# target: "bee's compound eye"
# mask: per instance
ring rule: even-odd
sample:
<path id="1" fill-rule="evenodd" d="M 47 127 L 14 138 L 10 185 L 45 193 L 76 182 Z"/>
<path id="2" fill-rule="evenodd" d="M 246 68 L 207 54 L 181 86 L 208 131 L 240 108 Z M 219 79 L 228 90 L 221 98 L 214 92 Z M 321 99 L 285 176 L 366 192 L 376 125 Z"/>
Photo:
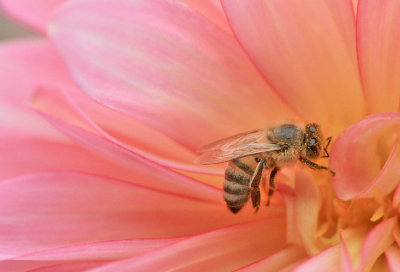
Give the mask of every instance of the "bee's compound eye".
<path id="1" fill-rule="evenodd" d="M 316 138 L 311 138 L 308 143 L 308 146 L 314 146 L 317 142 Z"/>
<path id="2" fill-rule="evenodd" d="M 256 157 L 255 160 L 258 164 L 261 160 L 260 158 Z"/>
<path id="3" fill-rule="evenodd" d="M 312 133 L 314 133 L 316 131 L 316 127 L 314 125 L 310 125 L 308 128 L 308 130 Z"/>

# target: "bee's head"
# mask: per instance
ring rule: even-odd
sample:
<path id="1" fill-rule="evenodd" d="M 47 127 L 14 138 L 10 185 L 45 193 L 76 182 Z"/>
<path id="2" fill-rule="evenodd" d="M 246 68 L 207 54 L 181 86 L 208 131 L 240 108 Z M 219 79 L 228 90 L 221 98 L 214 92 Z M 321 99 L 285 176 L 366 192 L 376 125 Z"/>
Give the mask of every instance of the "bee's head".
<path id="1" fill-rule="evenodd" d="M 305 130 L 304 143 L 305 147 L 303 151 L 305 156 L 312 159 L 317 158 L 320 156 L 322 148 L 321 144 L 322 140 L 322 135 L 319 124 L 313 123 L 309 123 L 305 125 Z"/>

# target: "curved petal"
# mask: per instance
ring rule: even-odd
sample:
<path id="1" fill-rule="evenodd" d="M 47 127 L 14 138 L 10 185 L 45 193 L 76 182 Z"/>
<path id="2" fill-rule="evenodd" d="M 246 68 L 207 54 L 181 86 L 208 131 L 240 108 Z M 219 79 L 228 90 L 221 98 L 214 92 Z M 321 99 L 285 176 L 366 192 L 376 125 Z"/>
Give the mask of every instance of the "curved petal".
<path id="1" fill-rule="evenodd" d="M 304 171 L 297 170 L 296 173 L 296 177 L 294 201 L 294 212 L 291 213 L 295 215 L 295 224 L 303 245 L 308 254 L 314 254 L 320 251 L 323 247 L 315 236 L 316 231 L 317 233 L 319 213 L 321 207 L 322 201 L 321 195 L 317 184 L 310 174 L 309 174 Z"/>
<path id="2" fill-rule="evenodd" d="M 396 227 L 398 228 L 395 228 L 393 232 L 393 236 L 398 246 L 400 247 L 400 228 Z"/>
<path id="3" fill-rule="evenodd" d="M 49 265 L 34 269 L 35 270 L 29 270 L 29 272 L 84 272 L 94 268 L 97 267 L 107 264 L 109 262 L 101 261 L 87 261 L 85 262 L 76 262 L 53 265 L 49 263 Z"/>
<path id="4" fill-rule="evenodd" d="M 135 180 L 141 184 L 166 191 L 188 196 L 198 199 L 201 199 L 217 203 L 222 199 L 222 194 L 221 190 L 184 176 L 149 160 L 137 154 L 131 152 L 125 148 L 105 138 L 95 134 L 82 128 L 44 112 L 38 112 L 51 124 L 60 131 L 85 148 L 103 157 L 130 169 L 135 176 Z"/>
<path id="5" fill-rule="evenodd" d="M 8 41 L 0 44 L 0 75 L 0 97 L 20 101 L 27 101 L 34 89 L 40 84 L 50 84 L 58 86 L 71 86 L 73 83 L 63 62 L 54 49 L 47 41 L 40 39 L 27 39 Z"/>
<path id="6" fill-rule="evenodd" d="M 359 60 L 361 76 L 370 112 L 396 111 L 399 109 L 400 93 L 400 54 L 398 50 L 400 43 L 398 38 L 400 34 L 400 3 L 396 0 L 359 0 L 357 18 L 357 48 Z"/>
<path id="7" fill-rule="evenodd" d="M 352 0 L 353 10 L 354 10 L 354 14 L 357 15 L 358 5 L 359 0 Z"/>
<path id="8" fill-rule="evenodd" d="M 0 137 L 0 180 L 22 175 L 38 172 L 52 170 L 59 170 L 82 171 L 99 175 L 103 175 L 126 180 L 133 180 L 136 176 L 131 170 L 107 159 L 103 159 L 97 155 L 92 153 L 73 143 L 69 142 L 61 142 L 28 135 L 23 136 L 23 133 L 16 132 L 14 133 L 2 133 Z"/>
<path id="9" fill-rule="evenodd" d="M 104 271 L 167 271 L 177 269 L 189 271 L 193 271 L 193 269 L 200 271 L 220 270 L 232 271 L 243 266 L 281 249 L 284 245 L 285 241 L 285 221 L 283 216 L 281 216 L 226 228 L 202 234 L 167 247 L 163 248 L 129 259 L 117 262 L 92 270 L 97 272 Z"/>
<path id="10" fill-rule="evenodd" d="M 396 209 L 399 209 L 400 207 L 400 183 L 399 183 L 396 188 L 393 195 L 392 203 L 392 207 Z"/>
<path id="11" fill-rule="evenodd" d="M 318 271 L 334 272 L 341 271 L 341 249 L 340 245 L 336 245 L 322 251 L 318 255 L 313 256 L 308 260 L 301 264 L 292 271 L 294 272 L 320 272 Z"/>
<path id="12" fill-rule="evenodd" d="M 212 22 L 228 33 L 232 33 L 229 25 L 224 14 L 219 0 L 177 0 L 186 4 L 203 16 L 208 20 Z"/>
<path id="13" fill-rule="evenodd" d="M 270 89 L 249 62 L 234 38 L 200 16 L 184 5 L 169 1 L 155 0 L 151 2 L 143 0 L 128 1 L 124 0 L 101 0 L 97 1 L 79 0 L 68 3 L 56 12 L 51 28 L 51 39 L 65 59 L 72 75 L 84 92 L 103 104 L 126 113 L 169 136 L 194 152 L 200 145 L 216 140 L 223 135 L 228 136 L 238 132 L 265 126 L 271 120 L 293 118 L 293 114 Z"/>
<path id="14" fill-rule="evenodd" d="M 130 117 L 109 109 L 96 103 L 88 97 L 71 89 L 63 91 L 56 88 L 42 86 L 36 90 L 31 100 L 31 102 L 36 108 L 49 113 L 99 135 L 132 152 L 168 167 L 185 171 L 204 173 L 214 175 L 216 174 L 223 175 L 223 169 L 221 165 L 215 166 L 194 165 L 196 155 L 170 139 L 166 136 L 145 126 L 139 122 Z M 125 128 L 133 128 L 128 130 Z"/>
<path id="15" fill-rule="evenodd" d="M 347 129 L 335 142 L 332 148 L 330 162 L 330 166 L 336 173 L 332 181 L 332 186 L 339 198 L 346 200 L 353 198 L 369 197 L 373 196 L 374 191 L 386 195 L 392 191 L 397 185 L 400 174 L 400 150 L 399 137 L 400 113 L 382 113 L 369 116 Z"/>
<path id="16" fill-rule="evenodd" d="M 303 115 L 304 119 L 316 121 L 326 124 L 330 124 L 340 130 L 346 126 L 360 119 L 364 114 L 364 100 L 358 73 L 356 51 L 354 14 L 350 0 L 307 1 L 287 0 L 278 1 L 260 0 L 222 0 L 224 9 L 235 33 L 246 51 L 257 67 L 285 101 Z"/>
<path id="17" fill-rule="evenodd" d="M 273 272 L 280 271 L 293 264 L 302 260 L 306 258 L 307 256 L 303 248 L 295 245 L 290 245 L 276 253 L 272 255 L 257 262 L 247 266 L 241 269 L 237 270 L 239 272 L 243 272 L 247 271 L 252 272 Z"/>
<path id="18" fill-rule="evenodd" d="M 45 33 L 49 21 L 52 13 L 58 6 L 67 1 L 68 0 L 0 0 L 0 5 L 2 9 L 11 16 L 19 21 L 40 32 Z"/>
<path id="19" fill-rule="evenodd" d="M 385 220 L 377 225 L 369 232 L 364 241 L 361 250 L 361 260 L 360 271 L 369 271 L 372 267 L 377 259 L 387 250 L 394 241 L 393 234 L 394 229 L 398 223 L 398 217 L 392 217 L 392 218 Z"/>
<path id="20" fill-rule="evenodd" d="M 0 86 L 0 122 L 2 126 L 7 125 L 7 129 L 19 126 L 26 134 L 28 130 L 32 133 L 51 138 L 60 138 L 60 134 L 39 118 L 29 109 L 21 106 L 20 104 L 27 103 L 37 86 L 55 86 L 51 88 L 40 88 L 41 94 L 36 91 L 36 98 L 42 100 L 41 104 L 51 104 L 52 108 L 68 116 L 72 115 L 70 107 L 66 108 L 67 102 L 77 104 L 96 124 L 121 142 L 150 159 L 168 167 L 190 171 L 212 173 L 213 175 L 223 173 L 222 167 L 209 167 L 194 165 L 195 154 L 172 140 L 162 133 L 148 127 L 130 117 L 112 110 L 97 103 L 76 89 L 62 60 L 48 42 L 39 39 L 21 40 L 0 44 Z M 58 89 L 65 89 L 69 99 L 60 96 Z M 135 128 L 134 132 L 126 128 Z"/>
<path id="21" fill-rule="evenodd" d="M 224 205 L 208 203 L 166 193 L 131 183 L 108 178 L 80 173 L 64 172 L 49 172 L 16 178 L 11 180 L 1 181 L 0 187 L 0 254 L 5 258 L 45 249 L 76 244 L 111 240 L 168 237 L 190 235 L 233 224 L 254 219 L 254 215 L 250 213 L 245 213 L 235 216 L 229 213 Z M 261 213 L 262 218 L 266 216 L 282 215 L 282 209 L 269 209 L 268 213 Z"/>
<path id="22" fill-rule="evenodd" d="M 12 267 L 12 272 L 22 271 L 26 271 L 40 268 L 51 265 L 52 266 L 65 263 L 79 263 L 88 262 L 92 263 L 99 260 L 102 263 L 132 257 L 136 255 L 175 243 L 185 238 L 163 238 L 161 239 L 137 239 L 97 242 L 95 243 L 81 244 L 58 248 L 53 248 L 24 255 L 17 256 L 11 259 L 0 261 L 0 271 L 10 271 Z"/>
<path id="23" fill-rule="evenodd" d="M 385 252 L 385 254 L 386 260 L 390 269 L 390 271 L 395 272 L 396 272 L 400 271 L 400 250 L 398 246 L 391 245 Z"/>

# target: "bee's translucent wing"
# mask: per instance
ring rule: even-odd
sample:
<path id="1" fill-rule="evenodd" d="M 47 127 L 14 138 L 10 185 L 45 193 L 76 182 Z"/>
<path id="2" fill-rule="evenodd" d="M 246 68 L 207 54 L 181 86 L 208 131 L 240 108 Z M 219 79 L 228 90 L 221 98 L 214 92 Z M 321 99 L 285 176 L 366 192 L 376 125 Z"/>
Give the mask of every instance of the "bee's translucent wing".
<path id="1" fill-rule="evenodd" d="M 198 158 L 195 162 L 202 164 L 210 164 L 219 163 L 232 160 L 238 158 L 259 153 L 280 150 L 282 146 L 268 142 L 267 137 L 267 129 L 258 129 L 260 130 L 255 130 L 238 134 L 215 142 L 207 145 L 198 150 L 203 153 Z"/>

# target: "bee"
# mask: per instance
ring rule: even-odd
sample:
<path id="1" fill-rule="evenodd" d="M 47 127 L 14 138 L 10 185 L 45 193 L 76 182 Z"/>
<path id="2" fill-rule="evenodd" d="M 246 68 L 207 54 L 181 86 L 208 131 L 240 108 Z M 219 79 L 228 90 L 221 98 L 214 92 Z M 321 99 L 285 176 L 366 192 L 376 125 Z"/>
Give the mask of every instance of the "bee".
<path id="1" fill-rule="evenodd" d="M 269 178 L 269 188 L 267 198 L 267 207 L 270 202 L 270 198 L 273 194 L 275 190 L 275 186 L 274 179 L 279 170 L 286 165 L 293 164 L 298 160 L 312 169 L 319 170 L 328 170 L 333 176 L 336 173 L 327 167 L 319 165 L 311 161 L 320 157 L 330 157 L 327 149 L 331 141 L 331 136 L 326 139 L 327 143 L 324 147 L 322 146 L 323 138 L 320 126 L 315 123 L 308 123 L 303 127 L 289 123 L 267 129 L 265 128 L 242 133 L 214 142 L 203 147 L 198 151 L 203 153 L 198 157 L 197 162 L 201 164 L 215 164 L 229 161 L 225 172 L 224 187 L 224 199 L 229 209 L 235 214 L 241 210 L 251 196 L 252 205 L 257 213 L 259 208 L 261 199 L 260 192 L 260 183 L 263 178 L 263 170 L 272 169 Z"/>

